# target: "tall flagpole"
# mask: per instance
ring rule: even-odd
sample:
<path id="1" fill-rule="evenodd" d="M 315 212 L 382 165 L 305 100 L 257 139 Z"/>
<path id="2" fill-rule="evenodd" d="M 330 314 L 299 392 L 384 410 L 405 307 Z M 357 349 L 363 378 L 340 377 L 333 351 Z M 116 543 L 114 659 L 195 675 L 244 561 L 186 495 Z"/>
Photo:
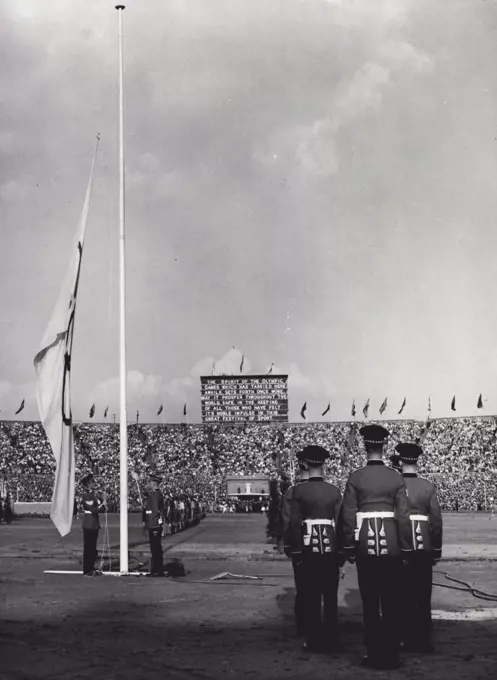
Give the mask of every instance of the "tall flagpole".
<path id="1" fill-rule="evenodd" d="M 119 205 L 120 219 L 119 242 L 120 280 L 120 574 L 128 574 L 128 462 L 127 417 L 126 382 L 127 378 L 126 363 L 126 325 L 125 232 L 124 171 L 124 117 L 123 94 L 123 29 L 122 16 L 125 5 L 117 5 L 119 21 L 119 154 L 120 188 Z"/>

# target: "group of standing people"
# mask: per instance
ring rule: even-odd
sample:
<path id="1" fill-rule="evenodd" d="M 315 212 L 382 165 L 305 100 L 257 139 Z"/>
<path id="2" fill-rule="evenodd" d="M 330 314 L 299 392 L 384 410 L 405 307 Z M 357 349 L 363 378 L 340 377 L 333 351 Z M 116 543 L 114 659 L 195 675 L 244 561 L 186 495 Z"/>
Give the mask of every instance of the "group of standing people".
<path id="1" fill-rule="evenodd" d="M 347 480 L 343 496 L 337 486 L 323 480 L 323 465 L 330 455 L 325 449 L 315 445 L 308 446 L 296 455 L 301 479 L 284 494 L 282 512 L 285 554 L 292 559 L 296 589 L 295 613 L 298 631 L 305 639 L 304 648 L 316 652 L 339 652 L 338 595 L 340 572 L 346 561 L 356 566 L 363 611 L 364 638 L 366 653 L 361 662 L 364 666 L 377 669 L 394 669 L 400 666 L 399 651 L 429 652 L 433 649 L 431 639 L 431 598 L 433 565 L 440 560 L 442 547 L 442 517 L 434 484 L 417 475 L 417 461 L 423 450 L 417 444 L 401 443 L 396 446 L 397 454 L 390 467 L 383 463 L 383 452 L 389 432 L 379 425 L 369 425 L 360 430 L 367 453 L 367 464 L 352 472 Z"/>
<path id="2" fill-rule="evenodd" d="M 199 502 L 185 497 L 178 499 L 165 498 L 159 488 L 161 478 L 154 474 L 150 474 L 148 480 L 148 492 L 143 503 L 142 514 L 142 520 L 143 530 L 147 532 L 151 556 L 149 577 L 165 577 L 165 572 L 163 559 L 162 536 L 175 533 L 198 523 L 203 515 L 203 508 Z M 94 492 L 94 474 L 88 474 L 81 481 L 84 488 L 81 503 L 83 514 L 83 575 L 87 577 L 97 576 L 101 574 L 100 570 L 96 567 L 98 534 L 101 527 L 99 518 L 100 514 L 106 512 L 107 501 L 105 497 L 99 499 Z"/>

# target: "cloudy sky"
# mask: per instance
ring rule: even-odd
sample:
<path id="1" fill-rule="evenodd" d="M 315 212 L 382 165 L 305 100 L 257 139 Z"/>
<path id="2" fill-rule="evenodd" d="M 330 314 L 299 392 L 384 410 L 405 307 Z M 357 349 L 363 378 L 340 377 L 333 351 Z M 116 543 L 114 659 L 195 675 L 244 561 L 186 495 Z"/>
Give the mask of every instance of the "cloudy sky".
<path id="1" fill-rule="evenodd" d="M 141 421 L 154 421 L 159 403 L 164 402 L 164 422 L 180 421 L 185 400 L 192 422 L 200 418 L 200 374 L 210 374 L 214 359 L 223 371 L 237 371 L 243 352 L 245 373 L 265 373 L 273 361 L 277 372 L 289 372 L 290 416 L 295 421 L 306 399 L 309 420 L 316 420 L 331 400 L 330 419 L 348 419 L 353 398 L 360 408 L 369 397 L 373 416 L 386 396 L 389 404 L 385 417 L 395 416 L 406 395 L 405 417 L 424 417 L 429 394 L 433 416 L 450 416 L 450 399 L 457 394 L 457 415 L 475 415 L 478 393 L 483 392 L 486 413 L 497 414 L 497 228 L 497 8 L 495 0 L 232 0 L 129 0 L 124 14 L 125 56 L 127 292 L 129 419 L 140 409 Z M 37 420 L 33 361 L 62 282 L 83 203 L 96 134 L 101 134 L 80 284 L 73 356 L 73 416 L 80 421 L 96 401 L 96 419 L 118 411 L 118 242 L 117 13 L 111 1 L 3 0 L 0 6 L 0 418 L 11 418 L 23 397 L 27 404 L 20 417 Z"/>

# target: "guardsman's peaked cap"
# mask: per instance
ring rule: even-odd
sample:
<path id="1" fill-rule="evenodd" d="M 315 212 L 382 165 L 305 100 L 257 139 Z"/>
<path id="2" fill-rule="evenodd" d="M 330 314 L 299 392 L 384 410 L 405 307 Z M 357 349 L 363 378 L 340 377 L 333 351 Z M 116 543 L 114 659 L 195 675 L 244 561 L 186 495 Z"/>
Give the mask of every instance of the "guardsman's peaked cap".
<path id="1" fill-rule="evenodd" d="M 389 435 L 389 431 L 379 425 L 372 424 L 365 426 L 360 429 L 360 434 L 364 439 L 365 443 L 377 444 L 381 444 L 386 440 Z"/>
<path id="2" fill-rule="evenodd" d="M 301 453 L 302 458 L 300 459 L 311 465 L 321 466 L 330 456 L 329 452 L 321 446 L 315 445 L 310 445 L 305 447 Z"/>
<path id="3" fill-rule="evenodd" d="M 407 463 L 416 463 L 419 457 L 423 452 L 422 448 L 416 444 L 412 443 L 401 443 L 396 446 L 396 450 L 398 451 L 400 459 Z"/>

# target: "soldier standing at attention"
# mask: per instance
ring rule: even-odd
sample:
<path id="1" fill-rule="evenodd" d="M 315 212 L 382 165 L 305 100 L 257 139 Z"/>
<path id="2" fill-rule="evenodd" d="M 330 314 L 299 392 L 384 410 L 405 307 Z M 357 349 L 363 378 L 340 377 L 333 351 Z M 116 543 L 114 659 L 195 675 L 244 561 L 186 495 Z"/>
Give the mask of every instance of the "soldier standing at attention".
<path id="1" fill-rule="evenodd" d="M 150 577 L 164 577 L 163 553 L 161 540 L 165 515 L 165 506 L 162 494 L 159 489 L 160 477 L 156 475 L 150 475 L 150 492 L 145 501 L 142 518 L 144 525 L 148 532 L 151 555 Z"/>
<path id="2" fill-rule="evenodd" d="M 404 603 L 406 607 L 404 645 L 405 651 L 432 652 L 431 635 L 431 601 L 433 566 L 441 559 L 443 526 L 441 511 L 435 487 L 430 481 L 417 475 L 417 460 L 423 452 L 419 445 L 408 443 L 400 443 L 396 448 L 402 462 L 404 480 L 407 488 L 409 511 L 413 544 L 413 556 L 403 568 Z"/>
<path id="3" fill-rule="evenodd" d="M 302 459 L 302 452 L 298 452 L 296 457 L 298 464 L 298 480 L 296 485 L 289 487 L 285 493 L 282 502 L 282 508 L 281 512 L 282 516 L 283 529 L 284 551 L 287 557 L 292 558 L 296 594 L 295 599 L 295 612 L 297 631 L 298 635 L 304 635 L 303 605 L 301 579 L 301 568 L 302 561 L 300 557 L 296 559 L 292 557 L 292 548 L 290 544 L 291 539 L 290 524 L 290 519 L 291 503 L 294 491 L 298 485 L 307 482 L 309 474 L 305 464 Z"/>
<path id="4" fill-rule="evenodd" d="M 394 669 L 400 666 L 398 655 L 400 643 L 399 632 L 400 621 L 398 604 L 399 600 L 402 563 L 413 551 L 405 481 L 399 473 L 384 465 L 382 458 L 384 444 L 389 434 L 382 426 L 370 425 L 362 428 L 360 432 L 364 439 L 367 455 L 367 464 L 351 473 L 346 484 L 340 517 L 339 533 L 347 560 L 352 563 L 357 562 L 358 583 L 363 605 L 364 632 L 367 654 L 362 661 L 364 666 L 377 669 Z"/>
<path id="5" fill-rule="evenodd" d="M 84 544 L 83 547 L 83 576 L 90 577 L 100 575 L 99 571 L 95 569 L 95 562 L 97 555 L 97 547 L 98 535 L 100 527 L 99 514 L 105 511 L 105 497 L 101 503 L 93 492 L 94 475 L 90 473 L 81 480 L 84 490 L 82 497 L 82 502 L 83 520 L 82 524 Z"/>
<path id="6" fill-rule="evenodd" d="M 334 485 L 323 480 L 323 464 L 329 457 L 329 452 L 320 446 L 312 445 L 304 448 L 300 456 L 308 471 L 308 481 L 295 487 L 292 494 L 288 538 L 288 547 L 301 578 L 300 595 L 303 601 L 303 618 L 305 642 L 304 649 L 317 652 L 338 651 L 337 595 L 339 580 L 339 569 L 345 559 L 339 554 L 336 533 L 336 523 L 340 509 L 341 497 L 340 490 Z M 324 622 L 322 622 L 321 607 L 323 601 Z"/>

